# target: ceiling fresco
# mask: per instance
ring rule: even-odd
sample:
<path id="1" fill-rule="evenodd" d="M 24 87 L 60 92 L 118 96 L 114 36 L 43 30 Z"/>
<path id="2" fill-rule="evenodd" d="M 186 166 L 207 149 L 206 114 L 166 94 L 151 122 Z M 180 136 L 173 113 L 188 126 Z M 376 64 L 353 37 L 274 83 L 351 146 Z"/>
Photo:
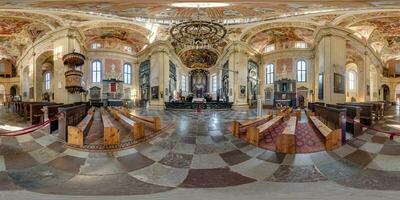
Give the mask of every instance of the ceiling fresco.
<path id="1" fill-rule="evenodd" d="M 376 52 L 380 53 L 381 57 L 383 61 L 387 61 L 391 59 L 396 59 L 400 58 L 400 16 L 396 13 L 386 13 L 378 12 L 368 16 L 362 15 L 358 15 L 353 17 L 353 21 L 357 21 L 351 24 L 348 28 L 353 30 L 360 35 L 363 35 L 365 40 L 368 40 L 369 44 Z M 363 21 L 362 17 L 365 17 Z"/>
<path id="2" fill-rule="evenodd" d="M 72 1 L 50 0 L 2 0 L 2 7 L 7 8 L 13 8 L 30 7 L 40 9 L 65 9 L 77 11 L 88 11 L 111 14 L 123 17 L 140 17 L 164 19 L 171 19 L 179 17 L 191 17 L 198 14 L 197 8 L 174 7 L 170 4 L 177 2 L 172 0 L 137 0 L 133 1 L 119 0 L 76 0 Z M 400 6 L 400 2 L 396 1 L 378 0 L 361 0 L 355 1 L 345 0 L 329 1 L 331 0 L 310 1 L 288 0 L 283 1 L 269 0 L 254 0 L 252 1 L 238 0 L 229 1 L 229 6 L 203 9 L 201 10 L 200 14 L 211 18 L 224 18 L 251 17 L 255 16 L 260 17 L 276 17 L 286 13 L 299 14 L 314 11 L 341 9 L 362 8 L 391 7 Z M 227 2 L 220 0 L 215 0 L 211 2 Z"/>
<path id="3" fill-rule="evenodd" d="M 262 31 L 258 33 L 251 38 L 250 37 L 249 44 L 250 44 L 254 47 L 261 52 L 265 47 L 266 45 L 271 44 L 279 44 L 292 41 L 304 41 L 308 43 L 308 44 L 312 44 L 313 42 L 313 35 L 314 31 L 309 29 L 293 27 L 280 27 L 282 28 L 277 28 L 269 29 Z"/>
<path id="4" fill-rule="evenodd" d="M 96 41 L 100 41 L 104 44 L 105 48 L 116 48 L 120 43 L 124 43 L 129 45 L 133 47 L 134 51 L 137 52 L 141 50 L 144 46 L 144 45 L 148 44 L 148 39 L 143 35 L 135 31 L 129 29 L 125 29 L 116 27 L 102 27 L 96 28 L 88 29 L 84 31 L 88 45 Z"/>
<path id="5" fill-rule="evenodd" d="M 47 25 L 31 20 L 23 18 L 8 18 L 10 17 L 4 18 L 0 17 L 0 58 L 7 58 L 11 59 L 15 61 L 19 55 L 20 56 L 24 49 L 46 33 L 51 30 Z"/>
<path id="6" fill-rule="evenodd" d="M 188 50 L 184 52 L 180 55 L 180 57 L 184 65 L 189 68 L 207 68 L 211 67 L 215 65 L 217 60 L 218 60 L 218 55 L 214 52 L 210 50 L 204 49 L 191 49 L 193 50 Z"/>
<path id="7" fill-rule="evenodd" d="M 120 49 L 125 45 L 131 46 L 135 52 L 139 52 L 148 44 L 156 40 L 170 40 L 168 30 L 172 23 L 184 19 L 198 17 L 206 19 L 214 19 L 225 23 L 228 33 L 224 40 L 217 44 L 212 44 L 213 51 L 207 50 L 193 50 L 187 51 L 184 46 L 172 44 L 186 66 L 193 68 L 207 68 L 214 65 L 216 61 L 230 42 L 235 41 L 241 41 L 249 44 L 255 49 L 261 52 L 267 44 L 294 41 L 305 41 L 312 47 L 314 43 L 313 35 L 319 26 L 328 25 L 339 26 L 353 31 L 355 35 L 366 41 L 369 46 L 375 50 L 384 61 L 400 57 L 400 12 L 392 10 L 400 8 L 400 1 L 390 0 L 320 0 L 316 1 L 306 0 L 254 0 L 250 1 L 240 0 L 229 1 L 227 6 L 206 8 L 186 7 L 176 7 L 171 4 L 177 1 L 169 0 L 136 0 L 132 1 L 122 0 L 76 0 L 72 1 L 50 0 L 0 0 L 0 56 L 17 59 L 28 46 L 50 31 L 69 25 L 78 27 L 86 37 L 87 46 L 93 42 L 101 42 L 105 48 Z M 214 0 L 211 2 L 227 2 L 222 0 Z M 153 34 L 155 40 L 149 39 Z M 201 61 L 207 64 L 200 65 Z"/>

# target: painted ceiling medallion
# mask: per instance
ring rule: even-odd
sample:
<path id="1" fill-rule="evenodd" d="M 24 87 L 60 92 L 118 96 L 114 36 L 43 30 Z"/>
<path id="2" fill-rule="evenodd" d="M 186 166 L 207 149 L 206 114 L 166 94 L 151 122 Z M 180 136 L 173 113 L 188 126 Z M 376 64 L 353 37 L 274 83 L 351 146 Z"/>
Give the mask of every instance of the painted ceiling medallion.
<path id="1" fill-rule="evenodd" d="M 213 2 L 182 2 L 180 3 L 173 3 L 170 5 L 174 7 L 189 8 L 210 8 L 221 7 L 225 7 L 230 5 L 229 3 Z"/>
<path id="2" fill-rule="evenodd" d="M 212 51 L 207 49 L 191 49 L 193 50 L 188 50 L 184 52 L 181 56 L 182 62 L 189 68 L 209 68 L 215 65 L 216 62 L 218 58 L 218 55 Z"/>

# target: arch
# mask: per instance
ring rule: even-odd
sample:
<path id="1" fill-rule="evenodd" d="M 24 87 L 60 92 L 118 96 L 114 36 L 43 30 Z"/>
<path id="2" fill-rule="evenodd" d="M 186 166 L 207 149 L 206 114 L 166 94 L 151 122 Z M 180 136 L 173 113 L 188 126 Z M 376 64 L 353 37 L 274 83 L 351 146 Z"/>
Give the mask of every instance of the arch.
<path id="1" fill-rule="evenodd" d="M 395 101 L 398 106 L 400 103 L 400 83 L 398 83 L 395 88 Z"/>
<path id="2" fill-rule="evenodd" d="M 348 63 L 346 66 L 346 101 L 357 100 L 358 100 L 358 82 L 359 78 L 357 75 L 358 71 L 358 67 L 356 63 Z"/>
<path id="3" fill-rule="evenodd" d="M 6 100 L 6 95 L 5 86 L 1 84 L 0 85 L 0 105 L 3 105 Z"/>
<path id="4" fill-rule="evenodd" d="M 14 85 L 10 87 L 10 95 L 13 96 L 13 97 L 18 95 L 18 86 L 16 85 Z"/>
<path id="5" fill-rule="evenodd" d="M 385 101 L 390 101 L 390 87 L 388 85 L 384 84 L 381 86 L 382 95 L 382 99 Z"/>

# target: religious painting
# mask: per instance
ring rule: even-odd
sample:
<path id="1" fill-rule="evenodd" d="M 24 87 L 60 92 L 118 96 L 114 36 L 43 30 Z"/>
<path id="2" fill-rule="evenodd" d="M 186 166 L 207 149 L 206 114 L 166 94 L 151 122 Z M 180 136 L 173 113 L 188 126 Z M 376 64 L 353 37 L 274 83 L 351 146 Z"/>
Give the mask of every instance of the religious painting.
<path id="1" fill-rule="evenodd" d="M 370 96 L 370 85 L 367 85 L 366 90 L 367 88 L 367 96 Z"/>
<path id="2" fill-rule="evenodd" d="M 95 86 L 96 87 L 93 87 L 89 89 L 90 93 L 90 99 L 93 100 L 99 100 L 100 98 L 101 89 L 100 88 Z"/>
<path id="3" fill-rule="evenodd" d="M 210 50 L 206 49 L 192 49 L 187 51 L 186 51 L 180 55 L 182 62 L 189 68 L 208 68 L 214 66 L 216 62 L 218 59 L 218 55 L 214 52 Z"/>
<path id="4" fill-rule="evenodd" d="M 116 83 L 114 82 L 112 83 L 110 83 L 110 91 L 112 92 L 116 92 Z"/>
<path id="5" fill-rule="evenodd" d="M 345 94 L 345 79 L 344 75 L 336 73 L 334 73 L 334 93 Z"/>
<path id="6" fill-rule="evenodd" d="M 246 96 L 246 86 L 242 85 L 240 85 L 240 97 L 242 97 L 242 98 Z"/>
<path id="7" fill-rule="evenodd" d="M 319 73 L 318 78 L 318 98 L 319 100 L 323 100 L 324 96 L 323 94 L 324 92 L 324 75 L 323 73 Z"/>
<path id="8" fill-rule="evenodd" d="M 265 91 L 265 99 L 270 100 L 272 99 L 272 88 L 266 88 Z"/>
<path id="9" fill-rule="evenodd" d="M 159 86 L 153 86 L 155 87 L 151 87 L 151 98 L 154 99 L 158 99 L 159 97 L 158 96 L 159 90 Z"/>
<path id="10" fill-rule="evenodd" d="M 191 78 L 191 92 L 196 96 L 194 97 L 200 98 L 204 97 L 205 93 L 209 92 L 208 91 L 207 89 L 208 87 L 208 78 L 209 72 L 205 70 L 199 69 L 195 69 L 197 70 L 192 70 L 189 74 Z"/>
<path id="11" fill-rule="evenodd" d="M 34 88 L 32 87 L 30 87 L 29 90 L 29 98 L 35 98 L 33 96 L 34 92 Z"/>

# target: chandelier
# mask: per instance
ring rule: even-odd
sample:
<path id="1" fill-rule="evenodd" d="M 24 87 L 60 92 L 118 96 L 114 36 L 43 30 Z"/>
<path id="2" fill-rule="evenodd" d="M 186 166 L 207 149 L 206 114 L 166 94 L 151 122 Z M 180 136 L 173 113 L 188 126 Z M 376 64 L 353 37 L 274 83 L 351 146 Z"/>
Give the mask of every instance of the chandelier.
<path id="1" fill-rule="evenodd" d="M 173 25 L 170 30 L 170 34 L 174 40 L 182 45 L 189 47 L 193 49 L 200 49 L 209 48 L 214 45 L 221 41 L 226 35 L 227 31 L 225 27 L 221 24 L 213 21 L 209 21 L 197 19 L 198 20 L 192 20 L 186 21 Z"/>

